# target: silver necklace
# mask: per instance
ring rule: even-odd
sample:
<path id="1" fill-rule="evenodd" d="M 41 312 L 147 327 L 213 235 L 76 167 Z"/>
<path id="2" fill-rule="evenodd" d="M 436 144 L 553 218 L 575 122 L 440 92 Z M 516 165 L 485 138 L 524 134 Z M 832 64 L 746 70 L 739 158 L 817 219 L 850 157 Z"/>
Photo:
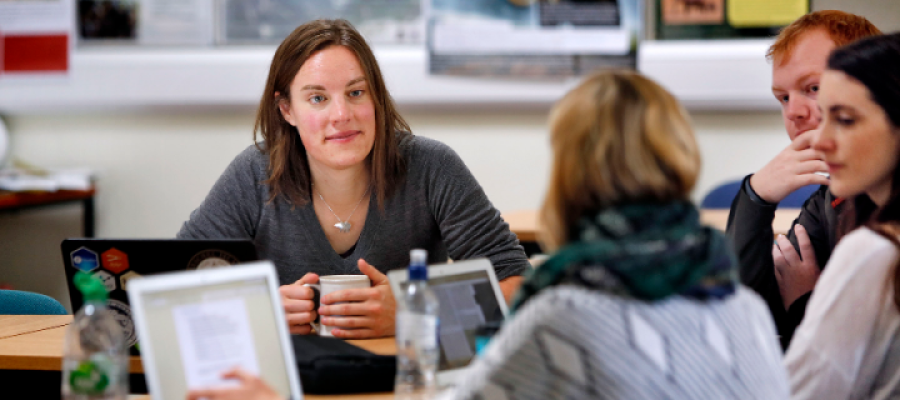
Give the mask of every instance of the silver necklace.
<path id="1" fill-rule="evenodd" d="M 359 200 L 354 208 L 349 215 L 346 220 L 342 220 L 333 210 L 324 199 L 321 193 L 317 193 L 318 196 L 323 203 L 336 218 L 339 222 L 333 225 L 333 226 L 339 230 L 339 232 L 344 233 L 349 232 L 352 226 L 352 225 L 349 221 L 352 216 L 355 212 L 363 199 L 365 198 L 369 191 L 369 187 L 367 189 Z"/>

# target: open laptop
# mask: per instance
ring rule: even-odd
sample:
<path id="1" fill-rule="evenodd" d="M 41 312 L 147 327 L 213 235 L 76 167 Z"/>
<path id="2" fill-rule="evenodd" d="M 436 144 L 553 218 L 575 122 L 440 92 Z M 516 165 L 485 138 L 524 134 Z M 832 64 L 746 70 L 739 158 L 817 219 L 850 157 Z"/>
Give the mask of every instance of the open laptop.
<path id="1" fill-rule="evenodd" d="M 74 285 L 74 276 L 79 271 L 89 272 L 100 278 L 109 291 L 109 308 L 117 312 L 116 318 L 127 335 L 128 345 L 132 347 L 132 354 L 137 354 L 137 350 L 132 346 L 137 342 L 127 295 L 130 280 L 140 276 L 173 271 L 211 268 L 237 264 L 243 262 L 257 260 L 255 247 L 250 240 L 190 240 L 168 239 L 65 239 L 61 244 L 66 279 L 73 312 L 77 312 L 83 305 L 83 297 Z"/>
<path id="2" fill-rule="evenodd" d="M 284 399 L 302 399 L 302 391 L 278 289 L 279 283 L 273 264 L 269 261 L 259 261 L 229 268 L 185 271 L 134 279 L 129 284 L 128 296 L 131 302 L 134 319 L 141 342 L 143 367 L 150 395 L 156 399 L 184 399 L 188 390 L 236 384 L 221 378 L 222 373 L 236 366 L 260 377 Z"/>
<path id="3" fill-rule="evenodd" d="M 439 338 L 440 346 L 440 359 L 436 377 L 439 386 L 452 385 L 464 371 L 476 354 L 475 332 L 479 327 L 488 323 L 500 324 L 508 314 L 508 309 L 491 262 L 487 259 L 475 259 L 428 267 L 428 284 L 435 292 L 439 300 L 440 310 Z M 408 272 L 405 268 L 389 271 L 388 276 L 393 292 L 399 296 L 408 281 Z"/>

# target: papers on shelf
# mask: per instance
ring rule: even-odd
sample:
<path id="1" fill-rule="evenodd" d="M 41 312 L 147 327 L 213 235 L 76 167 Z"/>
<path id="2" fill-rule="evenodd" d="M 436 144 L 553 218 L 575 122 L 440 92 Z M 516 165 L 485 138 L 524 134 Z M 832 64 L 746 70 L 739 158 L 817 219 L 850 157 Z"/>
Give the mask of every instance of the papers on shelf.
<path id="1" fill-rule="evenodd" d="M 86 168 L 73 168 L 65 169 L 49 170 L 42 174 L 33 174 L 17 169 L 8 169 L 0 170 L 0 190 L 13 191 L 46 191 L 69 190 L 86 190 L 90 189 L 93 175 L 92 171 Z"/>

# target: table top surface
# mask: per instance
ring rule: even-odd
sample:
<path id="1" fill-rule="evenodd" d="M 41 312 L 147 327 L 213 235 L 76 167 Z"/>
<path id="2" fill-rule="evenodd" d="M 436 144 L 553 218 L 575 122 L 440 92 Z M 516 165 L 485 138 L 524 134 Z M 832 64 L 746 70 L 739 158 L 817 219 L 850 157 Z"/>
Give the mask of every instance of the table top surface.
<path id="1" fill-rule="evenodd" d="M 0 337 L 0 369 L 59 371 L 61 367 L 66 328 L 72 319 L 72 315 L 62 316 L 0 316 L 0 332 L 19 332 L 14 336 Z M 384 355 L 396 355 L 396 345 L 393 337 L 366 340 L 348 340 L 347 342 L 377 354 Z M 332 399 L 337 398 L 353 400 L 370 400 L 393 399 L 393 393 L 366 394 L 326 396 L 322 395 L 304 395 L 304 399 Z M 144 373 L 140 358 L 133 355 L 130 359 L 130 373 Z M 131 396 L 132 399 L 150 400 L 150 396 Z"/>
<path id="2" fill-rule="evenodd" d="M 525 242 L 536 242 L 539 230 L 538 215 L 538 211 L 534 210 L 520 210 L 501 214 L 503 218 L 509 225 L 511 231 L 517 235 L 520 241 Z M 799 214 L 801 209 L 786 208 L 776 210 L 773 222 L 773 229 L 775 234 L 785 234 L 789 231 L 792 224 Z M 700 218 L 703 223 L 724 231 L 727 227 L 727 223 L 730 210 L 726 209 L 700 209 Z"/>
<path id="3" fill-rule="evenodd" d="M 5 329 L 9 326 L 18 326 L 23 327 L 18 335 L 0 338 L 0 369 L 47 370 L 60 370 L 63 352 L 63 344 L 66 328 L 73 318 L 71 315 L 63 316 L 0 316 L 0 325 Z M 364 340 L 348 340 L 347 342 L 377 354 L 384 355 L 396 355 L 396 345 L 393 337 Z M 132 356 L 130 370 L 134 373 L 142 373 L 143 369 L 138 356 Z"/>
<path id="4" fill-rule="evenodd" d="M 25 334 L 42 330 L 64 326 L 70 323 L 72 319 L 72 315 L 39 316 L 42 318 L 34 318 L 37 316 L 27 315 L 10 315 L 6 316 L 0 316 L 0 339 Z"/>
<path id="5" fill-rule="evenodd" d="M 87 190 L 62 190 L 51 192 L 42 192 L 34 191 L 20 192 L 0 191 L 0 210 L 7 209 L 14 209 L 24 207 L 83 200 L 91 198 L 95 195 L 95 188 Z"/>

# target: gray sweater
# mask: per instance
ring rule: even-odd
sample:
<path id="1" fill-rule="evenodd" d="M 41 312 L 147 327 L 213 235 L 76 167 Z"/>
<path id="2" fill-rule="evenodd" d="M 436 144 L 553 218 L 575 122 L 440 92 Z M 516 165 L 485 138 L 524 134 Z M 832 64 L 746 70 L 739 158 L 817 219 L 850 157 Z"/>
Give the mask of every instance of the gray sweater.
<path id="1" fill-rule="evenodd" d="M 481 257 L 488 257 L 495 268 L 498 279 L 522 274 L 529 265 L 523 249 L 516 238 L 458 155 L 449 147 L 438 141 L 412 136 L 400 145 L 407 162 L 407 177 L 392 197 L 386 200 L 383 212 L 379 210 L 373 193 L 370 201 L 371 207 L 356 246 L 347 258 L 343 258 L 332 249 L 313 210 L 311 201 L 302 207 L 294 207 L 281 197 L 269 203 L 269 186 L 262 183 L 267 177 L 268 157 L 252 145 L 235 158 L 215 184 L 206 198 L 183 225 L 177 237 L 187 239 L 252 239 L 260 258 L 274 261 L 282 285 L 292 283 L 310 271 L 322 275 L 341 274 L 359 274 L 357 260 L 362 258 L 383 272 L 408 266 L 410 249 L 419 248 L 428 250 L 430 263 L 444 263 L 449 258 L 460 260 Z"/>

